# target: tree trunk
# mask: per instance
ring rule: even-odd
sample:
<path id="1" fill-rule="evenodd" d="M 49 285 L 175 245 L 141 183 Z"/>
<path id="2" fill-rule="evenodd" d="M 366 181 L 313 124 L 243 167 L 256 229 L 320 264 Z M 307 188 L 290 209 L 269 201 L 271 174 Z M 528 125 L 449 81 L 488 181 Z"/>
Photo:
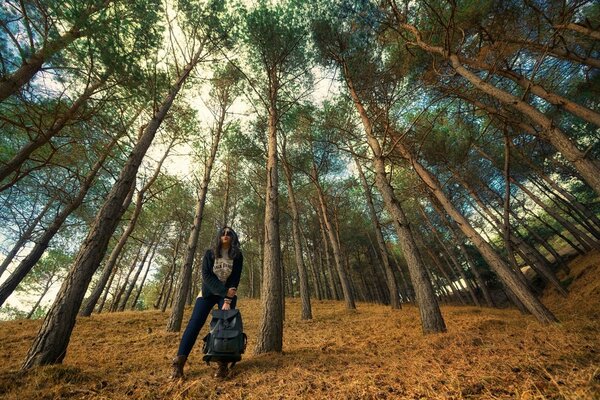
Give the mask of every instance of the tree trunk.
<path id="1" fill-rule="evenodd" d="M 281 160 L 287 182 L 289 203 L 292 219 L 292 235 L 295 254 L 295 258 L 299 279 L 300 294 L 302 306 L 301 313 L 301 320 L 307 320 L 312 319 L 312 310 L 311 308 L 307 269 L 304 263 L 300 227 L 300 219 L 297 205 L 295 197 L 292 179 L 292 173 L 286 159 L 285 148 L 285 141 L 284 139 L 282 150 Z"/>
<path id="2" fill-rule="evenodd" d="M 513 242 L 521 256 L 543 279 L 553 285 L 563 296 L 567 296 L 567 292 L 562 286 L 550 268 L 546 259 L 532 246 L 527 243 L 518 236 L 509 233 L 505 240 L 505 247 L 508 240 L 508 256 L 512 257 L 510 260 L 516 272 L 520 273 L 521 271 L 512 251 L 512 244 Z M 454 172 L 455 179 L 460 182 L 463 187 L 467 190 L 479 206 L 488 216 L 491 224 L 497 228 L 499 234 L 505 236 L 504 226 L 500 220 L 493 214 L 469 183 L 464 180 L 458 173 Z M 488 187 L 488 192 L 495 196 L 499 196 Z M 499 201 L 502 201 L 500 197 L 497 197 Z"/>
<path id="3" fill-rule="evenodd" d="M 45 206 L 35 219 L 30 223 L 22 234 L 5 257 L 0 267 L 0 277 L 4 273 L 15 257 L 24 245 L 28 242 L 36 227 L 55 201 L 52 197 L 46 204 Z M 0 302 L 0 306 L 2 305 Z"/>
<path id="4" fill-rule="evenodd" d="M 267 353 L 272 351 L 281 352 L 283 344 L 284 301 L 282 287 L 281 247 L 280 242 L 278 192 L 279 188 L 278 175 L 277 126 L 279 117 L 277 108 L 278 90 L 278 77 L 276 69 L 272 69 L 269 73 L 270 82 L 269 93 L 268 126 L 268 141 L 266 175 L 267 179 L 266 184 L 264 230 L 263 265 L 261 296 L 261 302 L 262 306 L 255 354 Z"/>
<path id="5" fill-rule="evenodd" d="M 124 211 L 122 205 L 129 192 L 143 158 L 155 135 L 171 106 L 177 94 L 193 68 L 200 58 L 201 52 L 197 52 L 190 63 L 185 67 L 151 120 L 146 126 L 126 162 L 121 173 L 107 197 L 78 253 L 72 266 L 30 349 L 22 366 L 23 371 L 36 366 L 61 363 L 65 355 L 78 312 L 89 284 L 105 253 L 110 239 Z"/>
<path id="6" fill-rule="evenodd" d="M 386 209 L 393 218 L 398 238 L 407 262 L 420 313 L 423 331 L 427 333 L 446 332 L 446 327 L 441 312 L 425 267 L 420 257 L 407 219 L 395 195 L 392 187 L 386 177 L 385 166 L 380 145 L 374 134 L 371 122 L 355 90 L 346 65 L 342 65 L 346 82 L 352 98 L 362 121 L 369 145 L 373 153 L 373 164 L 375 168 L 377 186 L 383 197 Z"/>
<path id="7" fill-rule="evenodd" d="M 447 213 L 457 224 L 466 236 L 478 249 L 490 267 L 517 297 L 530 312 L 542 323 L 558 322 L 556 318 L 531 292 L 525 283 L 520 280 L 515 273 L 471 225 L 467 219 L 458 211 L 445 195 L 438 180 L 429 171 L 424 168 L 408 150 L 401 141 L 398 141 L 397 148 L 402 156 L 410 162 L 417 174 L 427 186 Z M 396 138 L 402 137 L 395 132 L 392 134 Z"/>
<path id="8" fill-rule="evenodd" d="M 138 192 L 136 196 L 136 202 L 134 210 L 127 227 L 119 239 L 118 243 L 112 250 L 108 260 L 103 269 L 100 278 L 79 313 L 79 316 L 88 317 L 91 315 L 115 266 L 117 260 L 128 239 L 135 228 L 142 209 L 145 194 L 158 178 L 163 164 L 167 157 L 175 142 L 174 138 L 169 145 L 158 163 L 152 176 Z M 128 208 L 129 204 L 126 205 L 125 209 Z M 136 190 L 133 186 L 131 190 Z"/>
<path id="9" fill-rule="evenodd" d="M 461 240 L 456 227 L 448 218 L 434 197 L 430 195 L 429 198 L 433 207 L 441 218 L 448 229 L 456 246 L 458 247 L 472 272 L 478 285 L 481 290 L 488 307 L 495 307 L 495 306 L 490 293 L 480 273 L 476 267 L 475 264 Z M 475 303 L 479 306 L 481 306 L 479 302 Z"/>
<path id="10" fill-rule="evenodd" d="M 58 118 L 48 130 L 38 135 L 35 139 L 24 146 L 8 161 L 0 167 L 0 182 L 7 178 L 11 174 L 17 170 L 28 158 L 34 151 L 50 141 L 55 136 L 65 127 L 68 122 L 74 118 L 77 112 L 95 92 L 99 88 L 105 83 L 107 77 L 95 82 L 87 87 L 83 93 L 77 99 L 65 113 L 64 115 Z M 11 186 L 9 185 L 3 188 L 5 189 Z"/>
<path id="11" fill-rule="evenodd" d="M 386 281 L 390 295 L 390 303 L 392 309 L 400 309 L 401 305 L 398 293 L 398 289 L 396 279 L 390 264 L 387 250 L 379 222 L 373 201 L 371 191 L 360 163 L 357 157 L 354 155 L 354 159 L 365 194 L 370 215 L 373 223 L 380 256 L 382 260 L 386 278 Z"/>
<path id="12" fill-rule="evenodd" d="M 42 300 L 47 293 L 54 282 L 53 281 L 54 274 L 52 274 L 49 278 L 44 286 L 44 289 L 42 293 L 38 298 L 34 306 L 31 310 L 26 317 L 26 319 L 31 319 L 35 312 L 39 306 Z"/>
<path id="13" fill-rule="evenodd" d="M 106 305 L 106 300 L 109 294 L 111 286 L 118 269 L 114 267 L 107 283 L 103 292 L 102 298 L 101 298 L 97 308 L 97 312 L 98 314 L 102 313 L 105 303 Z"/>
<path id="14" fill-rule="evenodd" d="M 325 230 L 328 236 L 332 249 L 337 272 L 341 285 L 343 295 L 347 309 L 356 309 L 355 304 L 350 285 L 350 281 L 342 263 L 342 259 L 341 250 L 332 224 L 327 214 L 327 206 L 323 190 L 319 182 L 316 167 L 313 160 L 312 173 L 312 179 L 316 189 L 323 219 Z"/>
<path id="15" fill-rule="evenodd" d="M 126 290 L 129 282 L 129 278 L 135 269 L 140 257 L 143 245 L 140 245 L 136 255 L 128 270 L 127 274 L 124 277 L 124 281 L 121 285 L 121 276 L 117 284 L 115 291 L 115 295 L 113 296 L 110 308 L 110 312 L 114 312 L 118 311 L 120 306 L 122 297 Z"/>
<path id="16" fill-rule="evenodd" d="M 432 46 L 422 41 L 421 34 L 417 28 L 404 22 L 398 22 L 401 28 L 412 33 L 415 38 L 415 44 L 427 52 L 440 55 L 449 61 L 455 71 L 469 81 L 476 88 L 482 92 L 495 98 L 504 104 L 521 112 L 542 128 L 544 138 L 548 140 L 575 168 L 592 189 L 600 195 L 600 168 L 594 159 L 590 159 L 588 153 L 580 150 L 551 119 L 522 99 L 511 94 L 489 83 L 464 67 L 460 59 L 456 54 L 450 53 L 441 47 Z M 397 9 L 398 18 L 403 18 Z"/>
<path id="17" fill-rule="evenodd" d="M 71 213 L 77 209 L 82 203 L 96 176 L 100 170 L 120 136 L 117 136 L 108 144 L 104 152 L 100 157 L 86 176 L 79 189 L 76 195 L 58 214 L 52 223 L 36 241 L 35 245 L 28 254 L 19 264 L 10 276 L 0 287 L 0 307 L 6 300 L 36 264 L 42 256 L 47 248 L 51 240 L 60 229 Z"/>
<path id="18" fill-rule="evenodd" d="M 123 312 L 135 287 L 137 281 L 146 263 L 148 257 L 153 246 L 153 242 L 148 245 L 144 254 L 140 262 L 138 267 L 134 269 L 135 273 L 131 281 L 127 280 L 125 281 L 124 286 L 125 289 L 124 294 L 119 303 L 117 309 L 118 312 Z"/>
<path id="19" fill-rule="evenodd" d="M 160 239 L 164 231 L 164 226 L 160 232 L 155 243 L 151 254 L 148 260 L 146 271 L 144 275 L 134 298 L 131 306 L 131 310 L 135 310 L 136 305 L 138 301 L 142 291 L 148 274 L 151 268 L 151 265 L 155 255 L 158 246 L 160 242 Z"/>
<path id="20" fill-rule="evenodd" d="M 217 153 L 222 134 L 227 108 L 222 107 L 214 134 L 210 155 L 206 161 L 203 179 L 199 192 L 198 199 L 196 204 L 194 222 L 188 238 L 185 261 L 182 267 L 179 280 L 176 291 L 175 300 L 166 329 L 169 332 L 178 332 L 181 328 L 185 306 L 191 284 L 192 270 L 197 248 L 199 236 L 201 228 L 208 189 L 210 183 L 212 170 Z"/>

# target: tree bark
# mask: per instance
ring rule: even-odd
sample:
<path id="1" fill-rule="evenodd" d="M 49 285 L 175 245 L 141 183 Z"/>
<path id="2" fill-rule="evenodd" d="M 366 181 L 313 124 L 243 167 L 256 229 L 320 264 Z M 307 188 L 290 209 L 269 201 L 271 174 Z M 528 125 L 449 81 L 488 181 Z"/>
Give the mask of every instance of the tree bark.
<path id="1" fill-rule="evenodd" d="M 286 179 L 288 190 L 288 201 L 292 218 L 292 235 L 294 247 L 296 265 L 298 270 L 300 294 L 302 307 L 301 308 L 301 320 L 312 320 L 312 310 L 311 308 L 307 269 L 304 262 L 300 228 L 300 219 L 293 186 L 291 169 L 286 159 L 286 153 L 285 140 L 284 138 L 282 149 L 281 159 Z"/>
<path id="2" fill-rule="evenodd" d="M 343 295 L 347 309 L 356 309 L 348 275 L 343 266 L 341 251 L 333 226 L 327 213 L 327 206 L 324 193 L 318 178 L 316 166 L 313 160 L 312 173 L 312 180 L 317 192 L 319 202 L 325 230 L 331 245 L 337 272 L 341 285 Z"/>
<path id="3" fill-rule="evenodd" d="M 94 288 L 79 313 L 79 316 L 85 317 L 89 317 L 92 313 L 116 264 L 117 259 L 135 228 L 143 206 L 145 194 L 156 181 L 160 173 L 162 166 L 174 144 L 174 140 L 172 140 L 157 165 L 152 176 L 137 193 L 135 207 L 132 215 L 127 226 L 116 245 L 111 252 L 110 256 L 103 269 L 100 277 Z M 125 209 L 128 208 L 129 204 L 126 205 Z M 135 190 L 134 186 L 131 190 Z"/>
<path id="4" fill-rule="evenodd" d="M 370 188 L 361 165 L 357 157 L 354 155 L 354 160 L 364 192 L 372 222 L 373 222 L 379 252 L 382 260 L 386 278 L 386 281 L 390 295 L 390 303 L 392 309 L 400 309 L 401 305 L 398 292 L 397 282 L 389 261 L 389 257 L 383 236 L 380 223 L 374 205 Z"/>
<path id="5" fill-rule="evenodd" d="M 77 315 L 89 283 L 105 254 L 108 243 L 124 211 L 122 205 L 129 192 L 143 158 L 175 98 L 201 55 L 200 50 L 194 56 L 191 62 L 184 68 L 153 117 L 146 126 L 143 132 L 127 160 L 122 171 L 98 213 L 94 222 L 76 257 L 73 265 L 44 321 L 42 326 L 31 347 L 21 368 L 25 370 L 36 366 L 61 363 L 65 356 Z"/>
<path id="6" fill-rule="evenodd" d="M 350 93 L 363 124 L 368 143 L 373 153 L 373 164 L 375 168 L 377 186 L 383 197 L 386 208 L 393 218 L 398 238 L 408 265 L 409 272 L 414 289 L 421 317 L 422 329 L 426 333 L 446 332 L 446 327 L 441 312 L 425 267 L 418 252 L 409 223 L 399 202 L 395 196 L 393 189 L 386 177 L 385 166 L 381 147 L 373 131 L 373 127 L 365 109 L 355 89 L 346 65 L 342 63 L 345 79 Z"/>
<path id="7" fill-rule="evenodd" d="M 267 353 L 272 351 L 281 352 L 283 344 L 284 295 L 282 287 L 283 272 L 281 262 L 281 251 L 279 225 L 279 215 L 278 192 L 279 188 L 278 173 L 277 128 L 279 116 L 277 106 L 279 85 L 278 80 L 278 71 L 274 68 L 269 71 L 268 141 L 267 146 L 266 184 L 264 230 L 263 265 L 261 300 L 262 309 L 261 313 L 255 354 Z"/>

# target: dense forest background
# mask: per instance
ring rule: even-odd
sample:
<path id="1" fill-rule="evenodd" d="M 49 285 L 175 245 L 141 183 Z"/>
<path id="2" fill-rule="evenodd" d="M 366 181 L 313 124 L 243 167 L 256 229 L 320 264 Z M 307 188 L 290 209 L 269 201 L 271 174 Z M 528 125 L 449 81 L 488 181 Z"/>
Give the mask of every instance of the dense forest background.
<path id="1" fill-rule="evenodd" d="M 600 139 L 600 5 L 593 1 L 175 1 L 138 0 L 30 1 L 6 0 L 0 7 L 0 261 L 0 305 L 3 318 L 45 318 L 22 364 L 23 369 L 63 362 L 78 315 L 152 309 L 168 313 L 167 332 L 179 332 L 185 311 L 200 290 L 200 260 L 221 225 L 231 225 L 240 235 L 245 261 L 239 296 L 261 299 L 254 353 L 282 352 L 284 340 L 285 298 L 298 297 L 301 320 L 313 319 L 312 301 L 340 300 L 349 311 L 359 302 L 377 303 L 398 310 L 408 303 L 417 308 L 423 334 L 450 330 L 439 303 L 490 308 L 513 307 L 544 325 L 559 322 L 555 311 L 540 298 L 544 287 L 570 297 L 569 259 L 600 249 Z"/>

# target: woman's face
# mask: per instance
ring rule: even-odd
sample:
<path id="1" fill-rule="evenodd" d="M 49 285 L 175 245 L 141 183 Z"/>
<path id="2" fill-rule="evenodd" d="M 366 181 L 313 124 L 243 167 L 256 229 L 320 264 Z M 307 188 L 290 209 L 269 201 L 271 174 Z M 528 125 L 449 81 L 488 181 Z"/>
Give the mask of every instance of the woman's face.
<path id="1" fill-rule="evenodd" d="M 221 233 L 221 242 L 222 244 L 227 246 L 231 244 L 233 236 L 233 232 L 228 228 L 225 228 Z"/>

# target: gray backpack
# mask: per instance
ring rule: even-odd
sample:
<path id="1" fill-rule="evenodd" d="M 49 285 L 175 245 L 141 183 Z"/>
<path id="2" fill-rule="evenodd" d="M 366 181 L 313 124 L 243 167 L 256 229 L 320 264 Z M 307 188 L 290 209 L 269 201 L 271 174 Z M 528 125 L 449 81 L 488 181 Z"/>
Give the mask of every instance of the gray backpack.
<path id="1" fill-rule="evenodd" d="M 209 333 L 203 338 L 204 342 L 203 349 L 204 354 L 203 359 L 207 364 L 213 361 L 232 362 L 232 365 L 241 360 L 241 356 L 244 352 L 247 344 L 247 336 L 243 331 L 243 326 L 241 314 L 237 308 L 230 310 L 213 310 Z"/>

